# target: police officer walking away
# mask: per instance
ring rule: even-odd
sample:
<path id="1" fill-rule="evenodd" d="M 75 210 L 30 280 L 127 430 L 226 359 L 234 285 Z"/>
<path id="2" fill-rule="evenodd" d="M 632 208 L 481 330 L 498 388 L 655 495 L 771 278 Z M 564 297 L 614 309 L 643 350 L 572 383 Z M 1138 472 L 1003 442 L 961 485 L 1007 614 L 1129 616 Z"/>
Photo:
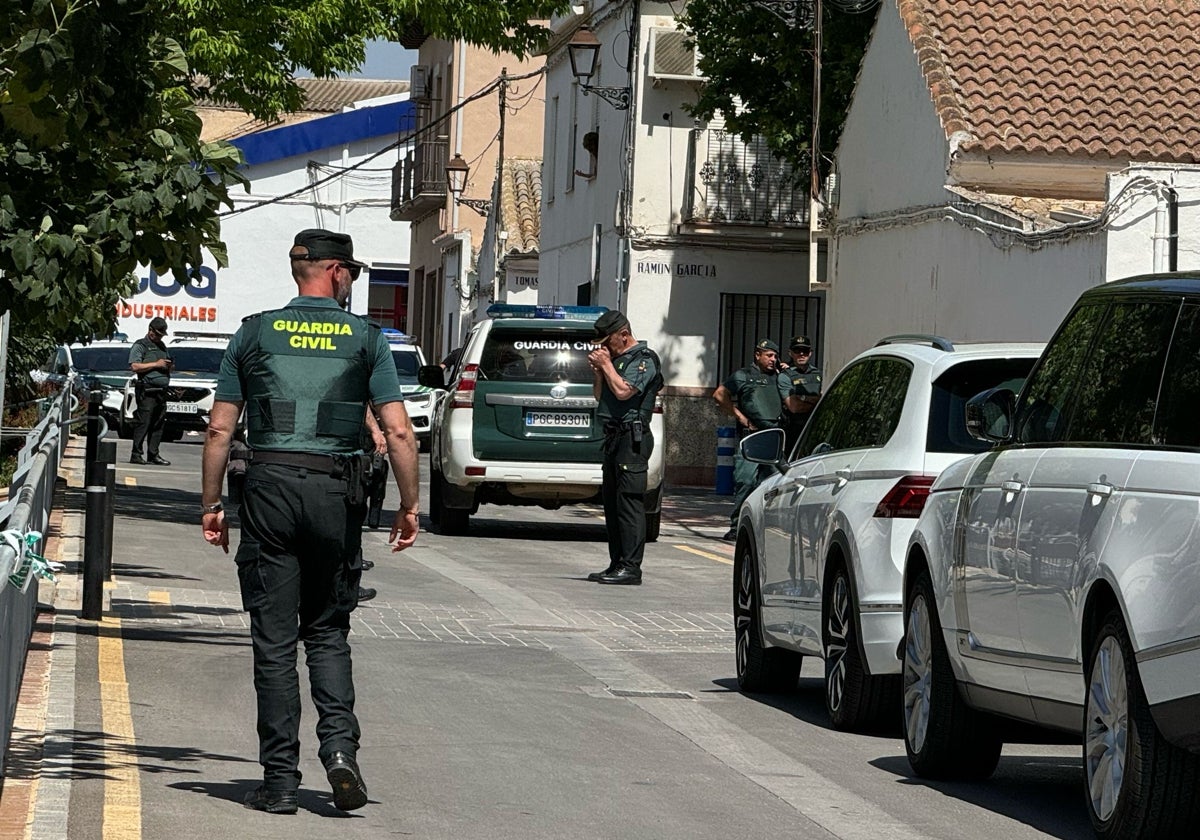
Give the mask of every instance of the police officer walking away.
<path id="1" fill-rule="evenodd" d="M 593 392 L 598 402 L 597 420 L 604 428 L 602 491 L 610 561 L 605 571 L 589 574 L 589 580 L 612 585 L 640 585 L 646 533 L 645 508 L 648 463 L 654 444 L 650 423 L 656 397 L 663 384 L 659 357 L 642 341 L 635 341 L 627 317 L 619 311 L 612 310 L 602 314 L 595 322 L 592 344 L 597 346 L 587 358 L 595 374 Z"/>
<path id="2" fill-rule="evenodd" d="M 761 339 L 755 346 L 754 363 L 736 371 L 714 391 L 713 397 L 721 411 L 736 417 L 738 440 L 751 432 L 780 426 L 785 397 L 792 391 L 791 378 L 778 375 L 778 345 L 770 339 Z M 735 450 L 735 463 L 734 468 L 735 492 L 730 529 L 722 536 L 726 541 L 735 539 L 740 507 L 749 494 L 770 472 L 770 467 L 747 461 L 740 455 L 740 448 Z"/>
<path id="3" fill-rule="evenodd" d="M 807 335 L 799 335 L 792 338 L 789 348 L 792 365 L 779 364 L 781 380 L 791 380 L 790 394 L 785 397 L 783 424 L 786 432 L 786 451 L 791 452 L 821 394 L 822 376 L 820 369 L 812 364 L 812 345 Z"/>
<path id="4" fill-rule="evenodd" d="M 400 500 L 390 537 L 394 552 L 412 546 L 418 531 L 418 483 L 417 450 L 388 343 L 377 326 L 342 309 L 364 264 L 354 260 L 350 235 L 311 228 L 298 233 L 289 255 L 299 294 L 280 309 L 248 317 L 226 349 L 203 453 L 202 528 L 205 540 L 228 551 L 228 527 L 221 504 L 221 487 L 232 436 L 244 404 L 250 457 L 240 513 L 242 531 L 236 559 L 243 604 L 250 616 L 263 784 L 244 798 L 247 808 L 288 815 L 297 811 L 300 699 L 296 662 L 298 640 L 304 643 L 313 700 L 317 710 L 318 753 L 333 791 L 334 806 L 347 812 L 367 803 L 367 789 L 356 760 L 359 738 L 348 633 L 361 573 L 361 532 L 366 512 L 366 476 L 360 442 L 367 404 L 373 405 L 383 429 Z"/>
<path id="5" fill-rule="evenodd" d="M 134 342 L 129 355 L 129 366 L 137 378 L 135 393 L 137 405 L 130 463 L 168 466 L 170 462 L 160 456 L 159 449 L 165 423 L 168 388 L 174 363 L 163 341 L 168 331 L 168 323 L 161 317 L 155 317 L 150 322 L 146 336 Z M 144 443 L 147 457 L 143 456 Z"/>

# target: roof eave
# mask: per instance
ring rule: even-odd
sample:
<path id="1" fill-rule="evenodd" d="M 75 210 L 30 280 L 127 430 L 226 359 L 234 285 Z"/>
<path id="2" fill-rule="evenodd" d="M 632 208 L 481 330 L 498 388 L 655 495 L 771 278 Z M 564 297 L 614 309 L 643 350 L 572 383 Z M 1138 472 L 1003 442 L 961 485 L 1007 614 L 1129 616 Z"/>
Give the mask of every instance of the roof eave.
<path id="1" fill-rule="evenodd" d="M 1008 153 L 1001 155 L 981 151 L 973 152 L 959 151 L 951 161 L 948 172 L 948 184 L 982 192 L 1104 201 L 1107 190 L 1107 175 L 1128 166 L 1128 159 L 1052 157 Z"/>

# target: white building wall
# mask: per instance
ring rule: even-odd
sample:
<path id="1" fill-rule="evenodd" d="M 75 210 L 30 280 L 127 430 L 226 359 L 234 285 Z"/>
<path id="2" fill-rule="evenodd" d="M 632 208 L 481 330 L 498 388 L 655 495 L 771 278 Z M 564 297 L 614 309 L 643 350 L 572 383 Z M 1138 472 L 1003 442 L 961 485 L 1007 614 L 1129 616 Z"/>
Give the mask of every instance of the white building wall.
<path id="1" fill-rule="evenodd" d="M 158 279 L 147 267 L 138 270 L 142 290 L 118 307 L 118 330 L 132 336 L 144 335 L 149 318 L 162 314 L 170 323 L 172 332 L 234 333 L 248 314 L 283 305 L 297 292 L 287 255 L 298 230 L 320 227 L 352 235 L 356 259 L 383 267 L 407 268 L 409 261 L 409 224 L 391 222 L 389 215 L 391 176 L 388 169 L 396 163 L 398 152 L 392 151 L 367 164 L 380 172 L 363 172 L 223 220 L 221 232 L 228 249 L 229 267 L 218 269 L 211 255 L 206 254 L 204 266 L 210 276 L 201 287 L 181 288 L 170 275 Z M 251 181 L 248 195 L 238 186 L 229 190 L 236 209 L 299 190 L 310 184 L 309 161 L 340 167 L 358 163 L 394 141 L 393 135 L 376 137 L 245 168 L 242 173 Z M 350 308 L 354 313 L 367 313 L 369 270 L 354 285 Z M 321 170 L 313 178 L 327 177 L 331 170 Z"/>
<path id="2" fill-rule="evenodd" d="M 1019 245 L 1006 249 L 995 246 L 988 236 L 950 221 L 936 221 L 921 225 L 897 227 L 838 239 L 834 256 L 836 280 L 828 295 L 826 371 L 832 373 L 884 335 L 915 332 L 941 335 L 954 341 L 1046 341 L 1082 290 L 1105 281 L 1105 235 L 1101 233 L 1031 250 Z"/>
<path id="3" fill-rule="evenodd" d="M 883 3 L 867 51 L 836 154 L 840 191 L 837 214 L 840 219 L 866 216 L 893 209 L 944 203 L 949 146 L 911 43 L 901 21 L 895 0 Z"/>
<path id="4" fill-rule="evenodd" d="M 1166 216 L 1166 189 L 1173 189 L 1178 197 L 1177 270 L 1200 270 L 1200 182 L 1200 167 L 1185 167 L 1147 164 L 1134 166 L 1110 176 L 1108 184 L 1108 201 L 1113 202 L 1119 195 L 1122 199 L 1117 206 L 1121 209 L 1110 226 L 1106 268 L 1106 279 L 1114 280 L 1158 270 L 1170 270 L 1165 257 L 1168 245 L 1164 238 L 1162 247 L 1163 257 L 1156 265 L 1154 254 L 1156 226 L 1163 237 L 1171 234 Z M 1161 206 L 1163 213 L 1161 222 L 1156 219 L 1156 212 Z"/>

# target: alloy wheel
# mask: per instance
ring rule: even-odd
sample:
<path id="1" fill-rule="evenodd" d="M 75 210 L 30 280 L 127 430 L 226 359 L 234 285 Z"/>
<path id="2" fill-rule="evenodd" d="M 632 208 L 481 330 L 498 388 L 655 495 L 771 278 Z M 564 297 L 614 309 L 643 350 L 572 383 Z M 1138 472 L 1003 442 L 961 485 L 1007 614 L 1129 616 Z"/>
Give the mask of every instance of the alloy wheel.
<path id="1" fill-rule="evenodd" d="M 753 611 L 754 607 L 753 588 L 753 563 L 747 555 L 740 564 L 735 615 L 735 645 L 737 674 L 742 675 L 746 674 L 751 637 L 754 621 Z"/>
<path id="2" fill-rule="evenodd" d="M 1129 703 L 1126 662 L 1117 637 L 1108 634 L 1103 640 L 1096 654 L 1089 679 L 1086 709 L 1085 750 L 1087 787 L 1095 815 L 1102 820 L 1110 819 L 1117 807 L 1125 773 L 1128 741 Z"/>
<path id="3" fill-rule="evenodd" d="M 840 708 L 845 696 L 847 640 L 851 621 L 849 587 L 844 573 L 839 573 L 835 579 L 828 612 L 827 623 L 826 657 L 827 669 L 826 689 L 829 708 L 834 710 Z"/>
<path id="4" fill-rule="evenodd" d="M 930 643 L 931 625 L 928 605 L 923 595 L 917 595 L 910 608 L 906 630 L 902 680 L 904 717 L 908 743 L 913 751 L 920 751 L 924 747 L 930 716 L 932 677 L 932 648 Z"/>

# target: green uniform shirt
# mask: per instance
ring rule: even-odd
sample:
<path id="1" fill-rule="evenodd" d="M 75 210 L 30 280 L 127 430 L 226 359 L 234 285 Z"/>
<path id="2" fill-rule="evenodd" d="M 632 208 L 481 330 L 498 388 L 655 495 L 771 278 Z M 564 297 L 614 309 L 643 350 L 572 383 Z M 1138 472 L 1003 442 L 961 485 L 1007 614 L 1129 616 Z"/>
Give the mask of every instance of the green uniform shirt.
<path id="1" fill-rule="evenodd" d="M 282 309 L 259 318 L 276 318 L 280 323 L 244 324 L 231 340 L 223 357 L 214 399 L 229 402 L 243 402 L 261 395 L 245 394 L 246 370 L 251 364 L 256 346 L 260 355 L 266 339 L 261 332 L 272 330 L 285 336 L 294 323 L 283 317 L 289 309 L 300 307 L 307 311 L 310 321 L 312 310 L 330 310 L 343 317 L 330 320 L 369 323 L 357 316 L 345 315 L 332 298 L 300 296 L 293 299 Z M 337 400 L 347 414 L 351 405 L 346 400 L 361 400 L 363 406 L 354 417 L 337 417 L 338 423 L 354 423 L 356 432 L 365 415 L 365 404 L 368 399 L 377 406 L 404 399 L 387 339 L 378 330 L 374 330 L 375 344 L 366 348 L 369 370 L 367 394 L 328 396 L 305 394 L 306 387 L 311 387 L 312 382 L 298 383 L 278 390 L 295 392 L 293 396 L 282 393 L 274 395 L 278 399 L 295 399 L 298 394 L 306 402 L 314 398 L 321 400 Z M 332 452 L 351 451 L 359 445 L 355 433 L 352 445 L 347 446 L 348 436 L 319 437 L 311 440 L 296 440 L 263 448 L 299 449 L 314 452 Z M 337 337 L 328 337 L 302 331 L 293 338 L 300 342 L 297 347 L 311 347 L 317 354 L 328 344 L 342 340 Z M 286 370 L 294 370 L 298 361 L 302 364 L 302 356 L 291 356 Z M 253 447 L 259 442 L 253 439 L 249 441 Z"/>
<path id="2" fill-rule="evenodd" d="M 820 396 L 822 384 L 822 377 L 820 369 L 809 364 L 803 371 L 794 366 L 780 373 L 781 386 L 786 388 L 785 396 L 789 395 L 806 396 Z"/>
<path id="3" fill-rule="evenodd" d="M 765 374 L 755 365 L 751 365 L 734 372 L 723 385 L 730 394 L 734 403 L 754 426 L 758 429 L 777 427 L 783 410 L 783 397 L 790 392 L 790 380 L 785 376 L 781 377 L 775 373 Z"/>
<path id="4" fill-rule="evenodd" d="M 663 385 L 657 358 L 644 341 L 638 341 L 634 346 L 613 359 L 614 368 L 627 383 L 638 391 L 628 400 L 618 400 L 606 383 L 602 384 L 601 393 L 596 415 L 598 423 L 616 422 L 623 423 L 641 419 L 649 422 L 655 396 Z"/>
<path id="5" fill-rule="evenodd" d="M 147 338 L 141 338 L 134 342 L 131 348 L 129 356 L 129 364 L 154 362 L 172 357 L 162 342 L 154 342 Z M 164 369 L 154 369 L 137 375 L 141 383 L 152 388 L 168 387 L 170 383 L 170 374 Z"/>

